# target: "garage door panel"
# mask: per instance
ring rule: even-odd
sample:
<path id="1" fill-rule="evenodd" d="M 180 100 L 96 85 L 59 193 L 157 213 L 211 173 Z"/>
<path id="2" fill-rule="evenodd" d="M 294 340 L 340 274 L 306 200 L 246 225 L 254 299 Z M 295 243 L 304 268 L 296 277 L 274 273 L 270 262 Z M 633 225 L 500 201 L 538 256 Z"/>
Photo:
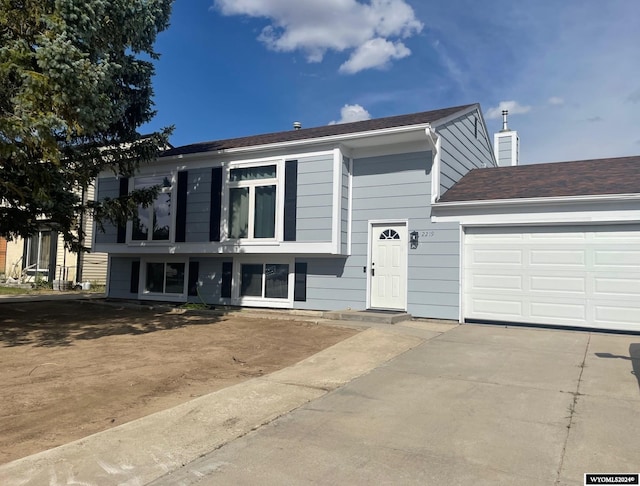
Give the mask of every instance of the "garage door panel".
<path id="1" fill-rule="evenodd" d="M 533 276 L 532 276 L 528 279 L 530 283 L 529 288 L 532 292 L 563 292 L 584 294 L 587 286 L 586 278 L 578 276 L 574 277 Z"/>
<path id="2" fill-rule="evenodd" d="M 611 328 L 611 324 L 615 324 L 617 329 L 626 330 L 639 330 L 640 316 L 640 308 L 621 305 L 615 307 L 595 304 L 595 323 L 603 327 Z"/>
<path id="3" fill-rule="evenodd" d="M 505 249 L 498 251 L 491 249 L 477 249 L 471 255 L 471 263 L 475 265 L 521 265 L 523 260 L 522 254 L 522 250 L 518 249 L 509 250 Z"/>
<path id="4" fill-rule="evenodd" d="M 571 320 L 575 326 L 577 322 L 584 322 L 587 317 L 584 301 L 574 303 L 542 302 L 532 302 L 530 306 L 530 317 L 536 320 L 540 319 L 549 320 L 553 320 L 555 324 L 564 321 Z"/>
<path id="5" fill-rule="evenodd" d="M 515 290 L 519 292 L 523 290 L 523 277 L 520 275 L 512 275 L 480 274 L 474 274 L 470 282 L 474 289 L 481 291 L 493 291 L 498 290 L 502 291 Z"/>
<path id="6" fill-rule="evenodd" d="M 586 252 L 583 250 L 564 250 L 548 249 L 544 250 L 532 249 L 529 251 L 530 259 L 530 264 L 533 266 L 545 266 L 543 265 L 554 266 L 560 265 L 567 266 L 584 266 L 586 262 Z"/>
<path id="7" fill-rule="evenodd" d="M 554 227 L 466 228 L 465 233 L 463 259 L 463 310 L 465 318 L 631 330 L 640 330 L 640 225 L 590 225 L 571 227 Z M 466 233 L 472 231 L 471 239 Z"/>
<path id="8" fill-rule="evenodd" d="M 502 318 L 506 318 L 513 319 L 523 314 L 523 303 L 517 300 L 510 301 L 505 299 L 498 300 L 496 299 L 487 299 L 480 297 L 471 300 L 472 312 L 480 318 L 493 318 L 490 316 L 498 316 Z"/>
<path id="9" fill-rule="evenodd" d="M 578 231 L 566 233 L 561 233 L 550 231 L 546 231 L 538 232 L 534 232 L 528 233 L 524 235 L 524 238 L 529 239 L 533 241 L 539 240 L 550 241 L 556 241 L 560 243 L 560 244 L 567 241 L 573 241 L 584 242 L 586 238 L 585 232 Z"/>
<path id="10" fill-rule="evenodd" d="M 640 266 L 640 251 L 636 250 L 595 250 L 594 267 L 629 267 L 635 270 Z"/>
<path id="11" fill-rule="evenodd" d="M 626 300 L 630 297 L 636 298 L 640 303 L 640 274 L 634 278 L 608 277 L 594 277 L 594 297 L 616 297 Z"/>

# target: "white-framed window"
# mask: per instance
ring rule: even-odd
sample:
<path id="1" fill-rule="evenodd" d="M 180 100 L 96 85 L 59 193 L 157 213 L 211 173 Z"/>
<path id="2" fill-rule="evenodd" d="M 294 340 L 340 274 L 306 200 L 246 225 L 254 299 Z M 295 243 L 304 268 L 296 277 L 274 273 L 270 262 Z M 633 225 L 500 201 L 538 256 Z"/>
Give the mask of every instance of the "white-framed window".
<path id="1" fill-rule="evenodd" d="M 289 281 L 290 265 L 287 263 L 240 263 L 240 297 L 256 297 L 268 299 L 289 299 Z"/>
<path id="2" fill-rule="evenodd" d="M 243 239 L 275 239 L 277 232 L 278 194 L 278 164 L 274 163 L 255 166 L 231 167 L 229 171 L 228 188 L 228 204 L 227 233 L 228 239 L 236 240 Z"/>
<path id="3" fill-rule="evenodd" d="M 27 239 L 26 244 L 26 252 L 24 258 L 26 271 L 28 275 L 40 275 L 48 278 L 49 272 L 52 238 L 52 234 L 51 230 L 40 230 Z"/>
<path id="4" fill-rule="evenodd" d="M 142 176 L 134 178 L 133 189 L 142 189 L 160 185 L 162 187 L 153 204 L 146 208 L 139 206 L 137 217 L 132 221 L 131 230 L 131 241 L 162 241 L 166 242 L 171 240 L 173 226 L 172 221 L 172 196 L 173 182 L 170 175 L 155 175 L 151 176 Z"/>
<path id="5" fill-rule="evenodd" d="M 162 295 L 170 299 L 172 297 L 178 299 L 182 298 L 186 295 L 186 291 L 188 266 L 185 260 L 168 261 L 148 259 L 141 262 L 141 274 L 142 294 L 155 296 Z"/>
<path id="6" fill-rule="evenodd" d="M 287 308 L 293 304 L 295 268 L 295 258 L 272 255 L 274 256 L 264 256 L 245 256 L 234 259 L 232 275 L 231 298 L 227 302 L 234 305 L 265 306 Z"/>

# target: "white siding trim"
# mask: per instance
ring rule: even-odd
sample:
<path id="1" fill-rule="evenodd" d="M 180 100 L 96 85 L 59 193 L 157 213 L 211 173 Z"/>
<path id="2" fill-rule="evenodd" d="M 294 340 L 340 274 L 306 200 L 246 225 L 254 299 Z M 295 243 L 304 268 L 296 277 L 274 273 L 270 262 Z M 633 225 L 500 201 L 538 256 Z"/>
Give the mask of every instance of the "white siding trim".
<path id="1" fill-rule="evenodd" d="M 349 186 L 348 191 L 348 248 L 348 255 L 352 255 L 352 234 L 353 212 L 353 158 L 349 158 L 349 169 L 348 182 Z"/>
<path id="2" fill-rule="evenodd" d="M 97 245 L 96 252 L 103 252 L 115 255 L 143 257 L 145 255 L 154 254 L 176 255 L 180 254 L 203 255 L 225 255 L 232 256 L 238 254 L 291 254 L 289 253 L 316 255 L 332 255 L 335 249 L 334 245 L 330 242 L 311 242 L 307 243 L 299 242 L 279 242 L 270 241 L 266 242 L 253 242 L 240 245 L 230 242 L 223 243 L 213 242 L 185 243 L 157 246 L 143 245 L 133 246 L 114 243 L 102 244 Z"/>
<path id="3" fill-rule="evenodd" d="M 516 225 L 539 224 L 578 224 L 603 222 L 625 222 L 640 221 L 640 209 L 636 210 L 576 211 L 555 211 L 544 213 L 517 213 L 487 214 L 436 216 L 432 216 L 432 222 L 459 222 L 464 225 Z"/>
<path id="4" fill-rule="evenodd" d="M 459 312 L 459 322 L 462 323 L 464 322 L 464 311 L 463 307 L 464 303 L 463 294 L 464 287 L 463 286 L 463 278 L 465 261 L 464 257 L 465 237 L 465 227 L 461 224 L 459 227 L 459 259 L 458 272 L 459 276 L 458 287 L 458 298 L 459 302 L 458 306 Z"/>
<path id="5" fill-rule="evenodd" d="M 441 146 L 442 140 L 439 135 L 436 142 L 435 153 L 433 158 L 431 174 L 431 203 L 435 204 L 440 196 L 441 164 Z"/>
<path id="6" fill-rule="evenodd" d="M 333 193 L 332 228 L 332 238 L 333 254 L 341 254 L 341 212 L 342 164 L 343 157 L 339 148 L 333 149 Z"/>

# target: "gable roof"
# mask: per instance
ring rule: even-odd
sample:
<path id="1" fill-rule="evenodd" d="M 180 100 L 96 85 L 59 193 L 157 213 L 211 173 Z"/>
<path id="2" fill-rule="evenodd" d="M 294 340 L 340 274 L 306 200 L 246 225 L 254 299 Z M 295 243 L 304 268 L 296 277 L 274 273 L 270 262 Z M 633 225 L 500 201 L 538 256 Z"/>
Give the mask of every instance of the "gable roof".
<path id="1" fill-rule="evenodd" d="M 309 139 L 320 139 L 324 137 L 336 136 L 369 131 L 430 123 L 446 118 L 456 113 L 478 106 L 477 104 L 469 104 L 460 106 L 411 114 L 380 118 L 356 122 L 328 125 L 317 127 L 236 138 L 198 143 L 172 148 L 163 153 L 163 156 L 170 156 L 220 151 L 235 148 L 240 148 Z"/>
<path id="2" fill-rule="evenodd" d="M 575 196 L 640 193 L 640 156 L 588 160 L 480 169 L 473 169 L 463 177 L 440 198 L 439 202 L 454 202 L 530 198 L 560 197 Z"/>

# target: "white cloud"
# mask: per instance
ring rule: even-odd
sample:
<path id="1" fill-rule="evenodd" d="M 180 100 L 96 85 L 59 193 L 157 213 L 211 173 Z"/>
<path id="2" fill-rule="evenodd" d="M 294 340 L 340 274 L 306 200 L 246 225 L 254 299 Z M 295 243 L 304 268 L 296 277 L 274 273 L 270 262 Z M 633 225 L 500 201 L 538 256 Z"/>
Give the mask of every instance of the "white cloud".
<path id="1" fill-rule="evenodd" d="M 516 101 L 510 100 L 512 101 L 501 101 L 497 107 L 490 108 L 486 113 L 486 119 L 497 119 L 501 117 L 503 110 L 508 110 L 510 115 L 521 114 L 527 113 L 531 110 L 531 106 L 525 106 L 521 105 Z"/>
<path id="2" fill-rule="evenodd" d="M 344 67 L 343 72 L 354 73 L 360 70 L 385 66 L 392 60 L 408 56 L 411 52 L 397 38 L 407 38 L 421 31 L 424 25 L 416 18 L 412 7 L 403 0 L 371 0 L 367 3 L 350 0 L 214 0 L 214 5 L 224 16 L 245 15 L 251 17 L 268 19 L 271 23 L 263 29 L 258 39 L 270 49 L 279 52 L 302 51 L 309 62 L 321 62 L 327 51 L 354 51 L 351 57 L 343 66 L 363 66 L 359 69 Z M 383 54 L 376 56 L 371 52 L 372 44 L 385 49 Z"/>
<path id="3" fill-rule="evenodd" d="M 381 38 L 376 38 L 368 41 L 356 49 L 352 54 L 348 61 L 342 64 L 339 69 L 340 73 L 353 74 L 366 69 L 375 68 L 383 68 L 387 66 L 392 59 L 400 59 L 409 56 L 412 52 L 401 42 L 394 43 Z"/>
<path id="4" fill-rule="evenodd" d="M 550 97 L 548 100 L 548 104 L 551 105 L 557 106 L 565 104 L 564 103 L 564 99 L 560 97 L 557 97 L 553 96 L 555 97 Z"/>
<path id="5" fill-rule="evenodd" d="M 341 116 L 340 120 L 336 121 L 331 121 L 329 125 L 345 123 L 368 120 L 372 118 L 369 112 L 359 104 L 350 105 L 345 103 L 341 110 Z"/>

